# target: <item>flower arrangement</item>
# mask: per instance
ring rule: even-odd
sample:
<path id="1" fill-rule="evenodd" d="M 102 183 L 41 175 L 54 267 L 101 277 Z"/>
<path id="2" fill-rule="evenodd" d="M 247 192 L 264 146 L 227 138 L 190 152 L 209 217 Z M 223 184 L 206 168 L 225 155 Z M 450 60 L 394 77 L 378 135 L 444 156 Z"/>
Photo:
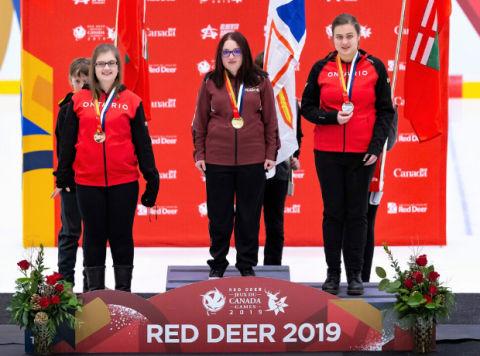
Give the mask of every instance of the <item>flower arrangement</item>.
<path id="1" fill-rule="evenodd" d="M 411 256 L 408 264 L 409 268 L 405 271 L 401 270 L 398 263 L 394 258 L 386 243 L 382 244 L 387 254 L 392 266 L 396 272 L 393 282 L 386 278 L 386 273 L 384 269 L 380 267 L 375 268 L 377 275 L 382 279 L 379 285 L 379 290 L 395 295 L 396 301 L 392 308 L 400 313 L 399 326 L 405 330 L 410 329 L 419 319 L 425 323 L 432 323 L 439 319 L 443 319 L 448 318 L 452 309 L 456 304 L 454 299 L 454 295 L 450 289 L 442 285 L 439 281 L 440 274 L 436 272 L 434 266 L 428 264 L 427 256 L 423 255 L 417 256 L 417 253 Z"/>
<path id="2" fill-rule="evenodd" d="M 82 301 L 72 292 L 68 292 L 72 289 L 72 284 L 62 279 L 62 275 L 56 272 L 51 275 L 43 277 L 43 272 L 49 269 L 44 267 L 44 254 L 43 245 L 40 245 L 37 258 L 33 261 L 33 252 L 28 260 L 21 261 L 17 264 L 24 277 L 16 279 L 16 292 L 12 298 L 10 306 L 6 309 L 12 313 L 12 318 L 18 326 L 33 330 L 35 334 L 35 348 L 52 348 L 57 326 L 65 320 L 72 329 L 77 321 L 72 311 L 82 311 L 81 305 Z"/>

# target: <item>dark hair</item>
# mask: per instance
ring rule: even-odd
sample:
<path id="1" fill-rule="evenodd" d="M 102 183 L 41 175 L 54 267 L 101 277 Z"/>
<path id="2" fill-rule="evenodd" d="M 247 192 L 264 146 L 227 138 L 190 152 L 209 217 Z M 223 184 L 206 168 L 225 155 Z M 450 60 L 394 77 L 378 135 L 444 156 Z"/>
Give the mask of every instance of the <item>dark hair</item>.
<path id="1" fill-rule="evenodd" d="M 90 68 L 89 83 L 89 87 L 92 95 L 92 100 L 98 100 L 102 92 L 102 89 L 98 80 L 96 76 L 95 67 L 96 62 L 99 55 L 105 53 L 112 52 L 116 59 L 117 63 L 118 72 L 113 85 L 115 89 L 115 97 L 119 100 L 119 95 L 120 87 L 122 84 L 122 64 L 119 52 L 117 48 L 112 44 L 99 44 L 95 49 L 92 55 L 91 63 Z"/>
<path id="2" fill-rule="evenodd" d="M 345 13 L 339 15 L 333 20 L 332 25 L 332 38 L 334 34 L 335 27 L 343 25 L 349 24 L 353 25 L 356 31 L 358 36 L 360 36 L 360 25 L 357 19 L 352 15 Z"/>
<path id="3" fill-rule="evenodd" d="M 221 52 L 223 49 L 224 43 L 228 40 L 233 40 L 237 43 L 242 52 L 242 64 L 237 73 L 236 78 L 241 82 L 248 86 L 255 86 L 259 84 L 259 80 L 258 76 L 268 78 L 268 73 L 259 68 L 254 66 L 250 49 L 246 39 L 240 32 L 232 32 L 224 35 L 220 41 L 217 47 L 215 59 L 215 69 L 211 72 L 210 77 L 214 82 L 217 88 L 220 88 L 224 83 L 224 67 L 222 61 Z"/>
<path id="4" fill-rule="evenodd" d="M 70 79 L 76 76 L 85 75 L 83 76 L 89 77 L 89 70 L 91 62 L 90 58 L 84 58 L 80 57 L 73 60 L 69 68 L 69 75 Z"/>
<path id="5" fill-rule="evenodd" d="M 264 67 L 264 51 L 262 51 L 256 56 L 255 60 L 255 64 L 259 66 L 262 70 Z"/>

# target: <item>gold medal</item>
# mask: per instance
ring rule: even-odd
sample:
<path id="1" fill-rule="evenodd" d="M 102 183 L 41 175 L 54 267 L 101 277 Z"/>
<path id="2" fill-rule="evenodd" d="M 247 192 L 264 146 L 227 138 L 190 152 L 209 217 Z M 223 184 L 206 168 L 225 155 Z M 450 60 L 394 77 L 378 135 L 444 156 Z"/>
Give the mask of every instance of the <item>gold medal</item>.
<path id="1" fill-rule="evenodd" d="M 239 129 L 243 127 L 244 123 L 244 121 L 242 117 L 238 118 L 240 119 L 233 118 L 232 121 L 232 125 L 235 129 Z"/>
<path id="2" fill-rule="evenodd" d="M 105 133 L 103 132 L 96 132 L 94 135 L 94 139 L 96 143 L 103 143 L 105 141 L 106 137 Z"/>

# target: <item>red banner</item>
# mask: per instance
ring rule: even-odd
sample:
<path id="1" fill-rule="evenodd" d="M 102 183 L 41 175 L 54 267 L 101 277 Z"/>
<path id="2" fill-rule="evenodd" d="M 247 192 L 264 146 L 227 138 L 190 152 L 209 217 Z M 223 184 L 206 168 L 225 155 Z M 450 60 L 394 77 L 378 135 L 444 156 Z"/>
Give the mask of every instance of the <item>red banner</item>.
<path id="1" fill-rule="evenodd" d="M 138 203 L 134 232 L 135 246 L 209 246 L 208 225 L 204 179 L 194 166 L 192 155 L 193 145 L 190 128 L 195 108 L 197 92 L 204 74 L 213 69 L 215 50 L 220 38 L 227 32 L 238 31 L 245 35 L 255 56 L 264 49 L 268 0 L 192 0 L 187 3 L 179 0 L 148 0 L 146 9 L 152 117 L 149 126 L 161 182 L 155 217 L 149 217 L 147 210 Z M 386 241 L 391 245 L 410 245 L 412 237 L 422 245 L 446 245 L 446 184 L 447 112 L 443 112 L 443 134 L 433 140 L 420 144 L 410 123 L 403 118 L 404 98 L 403 85 L 406 62 L 406 45 L 409 34 L 408 18 L 404 30 L 404 45 L 400 56 L 399 75 L 394 102 L 399 105 L 399 137 L 397 145 L 388 155 L 386 165 L 384 194 L 378 213 L 376 227 L 377 244 Z M 313 64 L 333 50 L 331 23 L 336 15 L 346 12 L 355 15 L 361 24 L 360 47 L 383 61 L 392 76 L 402 0 L 348 0 L 306 0 L 307 39 L 297 70 L 297 97 L 301 98 L 306 79 Z M 53 57 L 51 61 L 54 71 L 54 101 L 62 98 L 70 89 L 68 82 L 68 66 L 73 58 L 90 56 L 95 46 L 103 42 L 114 43 L 116 0 L 54 0 L 52 16 L 63 21 L 52 21 L 49 31 L 37 31 L 36 35 L 41 39 L 48 34 L 54 36 L 53 47 L 46 46 L 37 50 Z M 322 246 L 322 201 L 313 158 L 313 125 L 303 120 L 304 137 L 300 156 L 301 170 L 294 172 L 295 196 L 287 198 L 285 211 L 285 246 Z M 60 227 L 60 200 L 56 204 L 56 232 Z M 23 25 L 28 27 L 30 19 L 24 17 Z M 448 27 L 440 34 L 448 37 Z M 261 243 L 264 239 L 264 230 L 262 226 Z M 141 179 L 141 191 L 145 185 Z"/>

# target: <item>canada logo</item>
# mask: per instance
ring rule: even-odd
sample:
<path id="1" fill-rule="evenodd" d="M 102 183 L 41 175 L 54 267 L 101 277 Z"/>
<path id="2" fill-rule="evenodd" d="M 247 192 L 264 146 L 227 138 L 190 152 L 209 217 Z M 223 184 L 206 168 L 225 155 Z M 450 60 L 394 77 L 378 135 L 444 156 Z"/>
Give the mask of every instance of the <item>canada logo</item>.
<path id="1" fill-rule="evenodd" d="M 79 26 L 73 29 L 73 33 L 77 41 L 80 39 L 84 38 L 86 34 L 86 29 L 81 26 Z"/>
<path id="2" fill-rule="evenodd" d="M 211 68 L 211 65 L 205 60 L 197 64 L 197 68 L 199 71 L 200 75 L 205 74 L 209 72 Z"/>
<path id="3" fill-rule="evenodd" d="M 204 307 L 207 311 L 207 315 L 210 316 L 209 312 L 214 313 L 218 312 L 219 311 L 224 307 L 226 299 L 224 295 L 216 288 L 214 289 L 216 290 L 212 290 L 203 295 L 201 295 L 203 298 L 202 302 Z"/>
<path id="4" fill-rule="evenodd" d="M 371 35 L 372 34 L 371 29 L 366 26 L 360 26 L 360 37 L 367 38 L 369 38 Z M 333 25 L 330 25 L 326 27 L 326 33 L 328 37 L 329 38 L 333 37 L 332 26 Z"/>

